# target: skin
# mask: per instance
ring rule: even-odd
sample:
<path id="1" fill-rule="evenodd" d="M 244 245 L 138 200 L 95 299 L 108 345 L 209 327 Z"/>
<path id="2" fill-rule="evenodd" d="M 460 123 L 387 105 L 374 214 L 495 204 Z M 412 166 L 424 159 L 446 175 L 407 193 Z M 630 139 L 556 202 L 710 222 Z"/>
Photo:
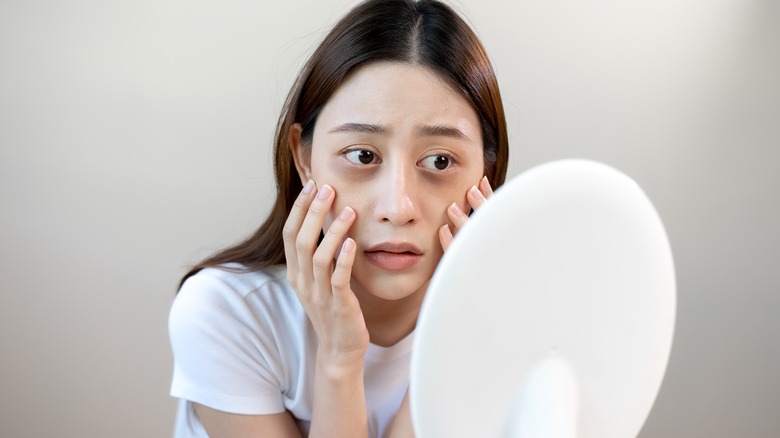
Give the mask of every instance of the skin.
<path id="1" fill-rule="evenodd" d="M 290 132 L 290 146 L 304 187 L 289 216 L 284 232 L 288 277 L 311 321 L 318 338 L 312 425 L 309 436 L 366 437 L 368 432 L 363 381 L 363 361 L 369 342 L 386 346 L 395 344 L 413 331 L 430 278 L 453 235 L 468 220 L 465 212 L 479 207 L 492 192 L 485 178 L 481 130 L 477 114 L 467 101 L 438 75 L 417 64 L 379 62 L 366 65 L 351 74 L 322 109 L 316 124 L 311 145 L 302 145 L 299 125 Z M 263 436 L 298 437 L 291 415 L 239 416 L 196 405 L 197 413 L 211 436 L 251 436 L 250 431 L 262 431 Z M 413 436 L 407 395 L 387 436 Z M 321 230 L 325 237 L 317 244 Z"/>

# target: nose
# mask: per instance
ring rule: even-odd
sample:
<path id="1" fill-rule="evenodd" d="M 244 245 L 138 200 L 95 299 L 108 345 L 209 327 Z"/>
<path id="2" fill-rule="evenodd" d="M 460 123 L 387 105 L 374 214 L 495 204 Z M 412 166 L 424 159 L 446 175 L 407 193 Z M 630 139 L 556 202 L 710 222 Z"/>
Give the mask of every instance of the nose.
<path id="1" fill-rule="evenodd" d="M 397 226 L 412 223 L 419 220 L 420 216 L 418 194 L 415 190 L 414 173 L 408 170 L 388 167 L 380 179 L 375 207 L 375 216 L 378 221 L 392 224 Z"/>

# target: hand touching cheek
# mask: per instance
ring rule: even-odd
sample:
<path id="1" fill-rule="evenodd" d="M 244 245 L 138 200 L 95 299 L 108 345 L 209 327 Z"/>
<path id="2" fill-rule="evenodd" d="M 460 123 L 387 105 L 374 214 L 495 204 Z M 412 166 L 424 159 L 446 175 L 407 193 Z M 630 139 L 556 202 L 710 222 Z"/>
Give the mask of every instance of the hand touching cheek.
<path id="1" fill-rule="evenodd" d="M 287 265 L 287 276 L 315 330 L 319 344 L 317 358 L 335 366 L 362 365 L 365 352 L 368 348 L 369 338 L 361 308 L 350 286 L 350 280 L 356 252 L 355 241 L 345 236 L 357 217 L 355 211 L 348 206 L 341 210 L 326 231 L 322 241 L 318 244 L 319 236 L 335 198 L 335 191 L 327 184 L 316 190 L 315 182 L 309 181 L 293 206 L 284 228 L 284 240 Z"/>
<path id="2" fill-rule="evenodd" d="M 439 239 L 444 250 L 446 251 L 453 239 L 454 234 L 464 226 L 468 219 L 468 215 L 454 202 L 447 207 L 447 216 L 453 224 L 455 228 L 454 233 L 446 223 L 439 228 Z M 466 198 L 472 210 L 475 210 L 482 206 L 493 193 L 489 183 L 487 177 L 483 176 L 478 185 L 473 186 L 466 192 Z"/>

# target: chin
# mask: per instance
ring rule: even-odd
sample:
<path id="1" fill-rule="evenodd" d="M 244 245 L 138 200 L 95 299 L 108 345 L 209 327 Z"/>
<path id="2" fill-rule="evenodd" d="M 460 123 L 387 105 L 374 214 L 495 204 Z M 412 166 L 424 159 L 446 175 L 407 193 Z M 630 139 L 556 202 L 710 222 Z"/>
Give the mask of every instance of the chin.
<path id="1" fill-rule="evenodd" d="M 411 270 L 408 272 L 370 272 L 377 271 L 372 269 L 364 275 L 353 275 L 354 289 L 357 293 L 358 289 L 364 293 L 380 299 L 391 301 L 401 300 L 424 293 L 427 288 L 433 272 L 422 272 L 422 270 Z"/>

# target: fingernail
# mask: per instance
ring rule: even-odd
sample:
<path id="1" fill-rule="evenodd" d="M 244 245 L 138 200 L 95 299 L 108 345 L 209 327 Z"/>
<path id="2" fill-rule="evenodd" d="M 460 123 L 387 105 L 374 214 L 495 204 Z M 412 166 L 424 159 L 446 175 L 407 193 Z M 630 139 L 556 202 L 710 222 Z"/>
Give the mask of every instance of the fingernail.
<path id="1" fill-rule="evenodd" d="M 354 214 L 354 210 L 353 210 L 349 207 L 345 207 L 340 214 L 339 213 L 338 219 L 345 221 L 351 218 Z"/>
<path id="2" fill-rule="evenodd" d="M 347 253 L 351 251 L 354 247 L 355 243 L 354 242 L 351 238 L 347 238 L 344 242 L 342 248 L 342 253 Z"/>
<path id="3" fill-rule="evenodd" d="M 463 216 L 464 214 L 460 208 L 459 208 L 455 202 L 453 202 L 449 207 L 450 211 L 457 216 Z"/>
<path id="4" fill-rule="evenodd" d="M 442 228 L 446 236 L 450 237 L 448 238 L 453 238 L 452 232 L 451 231 L 448 225 L 445 224 Z"/>
<path id="5" fill-rule="evenodd" d="M 470 190 L 469 188 L 469 192 L 474 196 L 478 198 L 482 197 L 482 195 L 480 191 L 478 190 L 476 186 L 472 186 Z"/>
<path id="6" fill-rule="evenodd" d="M 487 176 L 483 176 L 482 181 L 482 185 L 486 187 L 489 187 L 489 182 L 487 178 Z"/>
<path id="7" fill-rule="evenodd" d="M 330 186 L 326 185 L 324 185 L 319 191 L 318 195 L 317 193 L 317 198 L 323 200 L 329 198 L 333 191 L 333 190 Z"/>
<path id="8" fill-rule="evenodd" d="M 305 194 L 310 194 L 313 190 L 315 186 L 314 182 L 312 180 L 308 180 L 308 181 L 304 187 L 303 188 L 302 193 Z"/>

